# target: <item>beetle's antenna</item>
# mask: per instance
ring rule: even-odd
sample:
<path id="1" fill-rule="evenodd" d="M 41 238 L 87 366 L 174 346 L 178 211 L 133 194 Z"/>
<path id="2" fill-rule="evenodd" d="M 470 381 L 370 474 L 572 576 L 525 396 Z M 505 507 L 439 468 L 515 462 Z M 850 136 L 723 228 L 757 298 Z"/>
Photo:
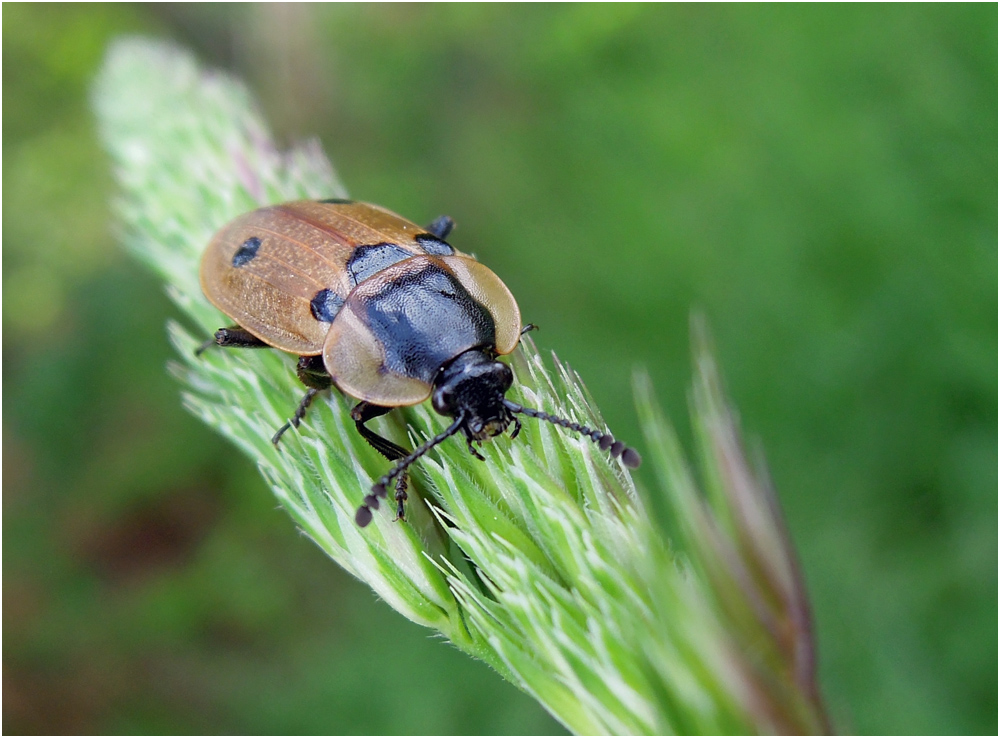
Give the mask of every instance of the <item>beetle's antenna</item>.
<path id="1" fill-rule="evenodd" d="M 377 510 L 379 506 L 379 499 L 387 496 L 386 490 L 389 484 L 411 465 L 434 447 L 456 433 L 462 426 L 465 420 L 465 414 L 460 414 L 446 430 L 428 440 L 407 456 L 399 460 L 394 468 L 376 482 L 371 489 L 371 494 L 365 497 L 363 503 L 356 512 L 355 519 L 360 528 L 368 525 L 372 519 L 372 509 Z"/>
<path id="2" fill-rule="evenodd" d="M 636 450 L 617 440 L 610 434 L 599 431 L 569 420 L 552 415 L 543 411 L 525 407 L 505 399 L 504 404 L 509 411 L 515 414 L 522 414 L 552 423 L 579 433 L 590 438 L 603 451 L 609 451 L 613 458 L 621 457 L 622 462 L 629 468 L 638 468 L 641 463 L 641 456 Z"/>

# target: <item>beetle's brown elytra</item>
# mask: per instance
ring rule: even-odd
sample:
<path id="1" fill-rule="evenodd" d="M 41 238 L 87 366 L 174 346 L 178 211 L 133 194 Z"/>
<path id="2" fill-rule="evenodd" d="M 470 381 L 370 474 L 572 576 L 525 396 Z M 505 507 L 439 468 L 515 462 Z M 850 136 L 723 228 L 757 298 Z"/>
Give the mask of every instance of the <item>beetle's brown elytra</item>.
<path id="1" fill-rule="evenodd" d="M 398 463 L 372 487 L 355 517 L 359 526 L 367 526 L 391 482 L 395 482 L 397 518 L 404 518 L 407 468 L 433 447 L 461 430 L 472 453 L 480 456 L 471 444 L 502 434 L 513 422 L 516 437 L 521 414 L 561 425 L 586 436 L 632 468 L 640 464 L 639 454 L 602 432 L 508 401 L 504 396 L 514 380 L 510 369 L 496 358 L 514 351 L 524 330 L 515 298 L 494 272 L 446 242 L 454 223 L 444 215 L 424 229 L 380 206 L 335 199 L 321 201 L 300 201 L 262 208 L 237 218 L 217 232 L 203 256 L 200 275 L 203 291 L 211 303 L 238 324 L 216 332 L 215 342 L 222 346 L 251 348 L 272 347 L 300 356 L 298 376 L 309 389 L 292 418 L 273 436 L 275 444 L 289 427 L 297 427 L 316 393 L 332 386 L 360 401 L 351 413 L 360 434 L 387 459 Z M 435 411 L 454 419 L 448 429 L 411 452 L 372 432 L 364 423 L 397 407 L 414 405 L 431 398 Z"/>

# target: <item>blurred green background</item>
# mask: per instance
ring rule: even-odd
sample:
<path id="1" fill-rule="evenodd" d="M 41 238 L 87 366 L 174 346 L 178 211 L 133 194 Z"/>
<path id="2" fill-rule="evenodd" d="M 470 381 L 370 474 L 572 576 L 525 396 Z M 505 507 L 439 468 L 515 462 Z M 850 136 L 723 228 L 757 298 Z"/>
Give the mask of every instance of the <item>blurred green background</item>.
<path id="1" fill-rule="evenodd" d="M 3 513 L 3 732 L 12 733 L 547 733 L 561 730 L 530 698 L 396 614 L 324 558 L 279 509 L 250 463 L 180 409 L 178 386 L 168 377 L 165 320 L 177 315 L 157 282 L 118 249 L 110 223 L 111 177 L 88 110 L 87 91 L 110 38 L 136 32 L 169 38 L 248 80 L 282 142 L 318 135 L 354 197 L 384 204 L 422 223 L 447 212 L 459 222 L 452 241 L 490 264 L 518 296 L 525 318 L 543 326 L 536 340 L 581 371 L 617 436 L 640 439 L 629 388 L 633 366 L 648 366 L 674 421 L 685 430 L 689 310 L 706 312 L 744 429 L 763 443 L 816 607 L 823 690 L 840 731 L 868 733 L 996 733 L 997 723 L 997 6 L 969 6 L 199 6 L 5 5 L 3 31 Z"/>

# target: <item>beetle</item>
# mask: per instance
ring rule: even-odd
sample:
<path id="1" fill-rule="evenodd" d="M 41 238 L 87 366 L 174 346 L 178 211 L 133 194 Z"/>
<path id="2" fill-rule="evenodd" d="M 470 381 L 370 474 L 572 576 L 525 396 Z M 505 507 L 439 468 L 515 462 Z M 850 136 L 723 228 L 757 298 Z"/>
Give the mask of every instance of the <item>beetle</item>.
<path id="1" fill-rule="evenodd" d="M 317 392 L 334 387 L 359 401 L 350 412 L 359 433 L 377 452 L 396 465 L 374 484 L 355 515 L 361 528 L 370 523 L 389 485 L 395 483 L 396 519 L 404 519 L 408 467 L 442 441 L 461 431 L 471 454 L 484 459 L 473 445 L 503 433 L 513 424 L 512 439 L 520 432 L 520 414 L 546 421 L 583 434 L 632 469 L 641 464 L 639 454 L 607 433 L 512 402 L 504 396 L 513 384 L 512 370 L 497 358 L 511 353 L 531 326 L 522 326 L 518 304 L 504 283 L 490 269 L 446 242 L 455 222 L 445 215 L 423 228 L 380 206 L 343 199 L 291 202 L 254 210 L 230 222 L 213 237 L 201 260 L 200 279 L 205 297 L 236 324 L 222 329 L 198 349 L 199 354 L 211 345 L 240 348 L 276 348 L 299 357 L 296 373 L 307 389 L 292 417 L 272 436 L 275 445 L 289 428 L 299 426 Z M 448 428 L 410 452 L 366 427 L 366 423 L 399 407 L 416 405 L 429 399 L 437 413 L 452 419 Z"/>

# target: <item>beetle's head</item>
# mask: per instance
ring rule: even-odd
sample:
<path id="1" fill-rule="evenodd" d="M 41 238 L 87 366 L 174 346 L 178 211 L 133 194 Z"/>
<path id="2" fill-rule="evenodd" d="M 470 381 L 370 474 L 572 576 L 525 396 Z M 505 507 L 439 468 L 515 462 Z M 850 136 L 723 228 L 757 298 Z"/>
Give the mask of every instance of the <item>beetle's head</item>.
<path id="1" fill-rule="evenodd" d="M 504 403 L 504 394 L 512 386 L 513 376 L 511 369 L 484 350 L 474 349 L 462 353 L 442 370 L 435 381 L 432 399 L 433 408 L 440 414 L 455 418 L 463 417 L 461 429 L 469 439 L 481 441 L 503 433 L 514 417 Z"/>
<path id="2" fill-rule="evenodd" d="M 357 525 L 364 527 L 372 520 L 372 510 L 379 509 L 379 499 L 387 497 L 387 487 L 404 473 L 408 467 L 433 448 L 460 431 L 466 435 L 470 452 L 479 458 L 484 459 L 473 447 L 472 441 L 481 441 L 501 434 L 513 423 L 512 438 L 516 437 L 520 429 L 519 415 L 531 417 L 568 429 L 588 438 L 613 457 L 620 458 L 626 467 L 637 468 L 641 461 L 638 452 L 617 440 L 610 434 L 540 410 L 526 407 L 504 398 L 513 383 L 513 374 L 508 366 L 496 360 L 492 352 L 482 349 L 472 349 L 461 354 L 441 370 L 434 383 L 432 403 L 436 412 L 454 419 L 447 429 L 429 439 L 407 456 L 399 460 L 393 469 L 377 481 L 356 514 Z"/>

